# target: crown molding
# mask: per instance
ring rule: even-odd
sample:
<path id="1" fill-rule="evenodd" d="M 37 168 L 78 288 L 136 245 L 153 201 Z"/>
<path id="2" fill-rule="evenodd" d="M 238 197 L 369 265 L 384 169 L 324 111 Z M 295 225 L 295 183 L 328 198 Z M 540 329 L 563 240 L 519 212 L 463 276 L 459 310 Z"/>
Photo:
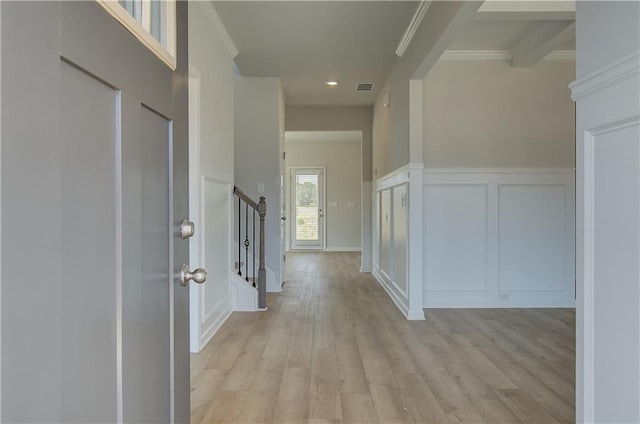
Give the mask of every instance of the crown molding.
<path id="1" fill-rule="evenodd" d="M 636 78 L 640 76 L 640 51 L 636 51 L 617 61 L 595 71 L 580 77 L 569 85 L 572 92 L 571 98 L 575 101 L 581 99 L 631 78 Z"/>
<path id="2" fill-rule="evenodd" d="M 508 61 L 512 59 L 511 51 L 505 50 L 446 50 L 442 55 L 439 60 L 503 60 Z M 574 50 L 557 50 L 550 53 L 541 60 L 575 60 L 576 54 Z"/>
<path id="3" fill-rule="evenodd" d="M 506 50 L 447 50 L 441 55 L 440 60 L 511 60 L 511 53 Z"/>
<path id="4" fill-rule="evenodd" d="M 395 52 L 398 57 L 402 57 L 402 56 L 408 47 L 411 41 L 422 21 L 428 9 L 431 4 L 431 0 L 422 0 L 418 6 L 410 22 L 397 47 Z"/>
<path id="5" fill-rule="evenodd" d="M 214 30 L 220 39 L 228 53 L 233 59 L 239 53 L 236 47 L 226 29 L 222 21 L 214 7 L 211 1 L 196 2 L 201 5 Z"/>
<path id="6" fill-rule="evenodd" d="M 576 51 L 574 50 L 555 50 L 550 53 L 541 60 L 575 60 L 576 58 Z"/>

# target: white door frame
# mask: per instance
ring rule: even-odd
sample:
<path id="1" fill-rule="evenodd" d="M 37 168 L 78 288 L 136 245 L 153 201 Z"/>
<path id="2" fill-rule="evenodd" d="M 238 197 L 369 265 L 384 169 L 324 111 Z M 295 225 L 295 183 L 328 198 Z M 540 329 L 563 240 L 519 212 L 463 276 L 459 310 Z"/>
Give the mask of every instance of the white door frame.
<path id="1" fill-rule="evenodd" d="M 288 192 L 289 202 L 288 213 L 290 222 L 288 227 L 289 231 L 288 241 L 290 250 L 320 250 L 324 251 L 326 248 L 326 193 L 326 166 L 288 166 L 287 171 L 289 182 L 289 188 Z M 294 248 L 294 240 L 295 232 L 294 228 L 295 222 L 294 204 L 295 200 L 293 178 L 294 172 L 303 170 L 320 170 L 319 187 L 319 207 L 323 213 L 322 222 L 319 218 L 319 237 L 321 237 L 321 245 L 319 249 L 315 246 L 311 247 L 298 246 Z"/>

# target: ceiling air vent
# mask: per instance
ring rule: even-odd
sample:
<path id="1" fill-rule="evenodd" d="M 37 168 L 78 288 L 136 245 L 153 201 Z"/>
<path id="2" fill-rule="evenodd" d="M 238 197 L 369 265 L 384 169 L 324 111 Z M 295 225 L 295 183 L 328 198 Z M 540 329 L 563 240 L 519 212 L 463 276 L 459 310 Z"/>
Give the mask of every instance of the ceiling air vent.
<path id="1" fill-rule="evenodd" d="M 374 87 L 374 83 L 358 83 L 356 87 L 356 90 L 359 91 L 372 91 Z"/>

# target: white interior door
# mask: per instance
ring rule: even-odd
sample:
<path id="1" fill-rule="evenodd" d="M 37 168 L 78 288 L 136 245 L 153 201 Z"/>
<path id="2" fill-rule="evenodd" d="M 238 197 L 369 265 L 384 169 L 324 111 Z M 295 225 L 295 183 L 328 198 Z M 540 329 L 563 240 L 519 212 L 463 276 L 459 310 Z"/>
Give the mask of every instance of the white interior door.
<path id="1" fill-rule="evenodd" d="M 2 2 L 2 259 L 13 266 L 2 268 L 2 422 L 189 422 L 188 290 L 176 278 L 181 263 L 188 263 L 187 241 L 178 238 L 176 222 L 186 217 L 188 204 L 187 151 L 187 100 L 186 81 L 186 3 L 177 5 L 177 72 L 163 63 L 96 2 Z"/>
<path id="2" fill-rule="evenodd" d="M 324 168 L 292 168 L 290 186 L 291 190 L 290 197 L 291 222 L 290 227 L 291 240 L 290 245 L 292 250 L 301 249 L 324 250 L 324 245 L 325 205 L 324 207 L 325 187 L 324 183 L 325 173 Z"/>

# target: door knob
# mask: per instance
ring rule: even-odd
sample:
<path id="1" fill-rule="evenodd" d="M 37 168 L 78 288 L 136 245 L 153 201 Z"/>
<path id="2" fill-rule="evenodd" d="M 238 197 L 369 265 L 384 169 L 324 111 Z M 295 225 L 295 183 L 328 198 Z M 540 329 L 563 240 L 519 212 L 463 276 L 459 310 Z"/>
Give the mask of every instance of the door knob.
<path id="1" fill-rule="evenodd" d="M 180 224 L 180 236 L 182 239 L 186 239 L 193 236 L 195 232 L 195 227 L 194 223 L 186 219 L 183 219 Z"/>
<path id="2" fill-rule="evenodd" d="M 193 272 L 189 270 L 189 266 L 187 264 L 183 264 L 181 268 L 180 277 L 181 284 L 186 287 L 190 279 L 197 283 L 201 284 L 205 282 L 207 277 L 207 273 L 205 269 L 201 268 L 196 268 Z"/>
<path id="3" fill-rule="evenodd" d="M 284 216 L 282 217 L 281 218 L 282 221 L 286 221 L 287 218 Z"/>

